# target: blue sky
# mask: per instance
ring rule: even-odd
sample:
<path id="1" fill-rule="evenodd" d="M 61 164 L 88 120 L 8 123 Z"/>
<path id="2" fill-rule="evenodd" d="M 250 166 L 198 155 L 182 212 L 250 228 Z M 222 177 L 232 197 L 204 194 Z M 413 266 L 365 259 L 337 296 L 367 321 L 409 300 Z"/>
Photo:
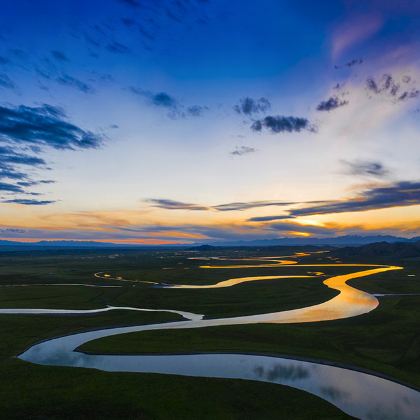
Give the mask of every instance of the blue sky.
<path id="1" fill-rule="evenodd" d="M 1 237 L 24 240 L 49 239 L 80 239 L 148 243 L 175 243 L 299 236 L 329 236 L 379 233 L 412 236 L 420 234 L 419 118 L 420 60 L 420 4 L 413 1 L 260 1 L 182 0 L 32 1 L 4 1 L 0 21 L 0 221 Z"/>

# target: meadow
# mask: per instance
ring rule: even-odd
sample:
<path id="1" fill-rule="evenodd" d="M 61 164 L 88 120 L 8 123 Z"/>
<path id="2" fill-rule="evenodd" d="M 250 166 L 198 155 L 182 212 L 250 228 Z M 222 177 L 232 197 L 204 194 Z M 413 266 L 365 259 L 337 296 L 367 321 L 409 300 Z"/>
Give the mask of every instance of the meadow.
<path id="1" fill-rule="evenodd" d="M 0 390 L 0 411 L 5 418 L 61 419 L 106 418 L 160 419 L 173 418 L 235 419 L 252 418 L 314 418 L 349 418 L 344 413 L 317 397 L 288 387 L 237 380 L 195 378 L 151 374 L 109 373 L 94 370 L 32 365 L 17 359 L 17 355 L 36 342 L 61 335 L 98 328 L 173 321 L 182 318 L 175 314 L 154 312 L 148 313 L 117 310 L 111 312 L 79 316 L 23 315 L 0 315 L 0 375 L 7 379 Z M 327 276 L 351 272 L 351 267 L 325 267 L 321 276 L 253 282 L 222 289 L 170 289 L 156 288 L 140 281 L 150 281 L 169 284 L 209 284 L 239 276 L 270 275 L 304 275 L 312 269 L 305 267 L 287 267 L 204 270 L 199 267 L 204 262 L 189 257 L 210 257 L 221 254 L 220 250 L 195 251 L 181 250 L 68 250 L 2 253 L 0 257 L 0 308 L 49 308 L 86 309 L 101 308 L 107 305 L 175 309 L 204 314 L 206 318 L 228 317 L 300 308 L 328 300 L 338 293 L 322 284 Z M 369 259 L 369 263 L 402 264 L 406 269 L 352 281 L 358 288 L 374 293 L 412 294 L 408 296 L 388 296 L 379 298 L 381 303 L 375 311 L 354 318 L 324 322 L 300 324 L 267 324 L 213 327 L 192 330 L 152 331 L 114 336 L 87 343 L 79 350 L 92 353 L 135 354 L 210 352 L 230 352 L 286 355 L 312 360 L 325 360 L 375 372 L 414 387 L 420 387 L 420 306 L 419 261 L 414 258 L 394 260 Z M 229 258 L 245 258 L 251 256 L 290 255 L 290 249 L 223 249 L 222 253 Z M 305 256 L 305 263 L 331 262 L 332 253 Z M 97 272 L 109 273 L 110 279 L 94 277 Z M 113 288 L 79 286 L 75 284 L 118 286 Z M 119 277 L 129 281 L 112 280 Z"/>

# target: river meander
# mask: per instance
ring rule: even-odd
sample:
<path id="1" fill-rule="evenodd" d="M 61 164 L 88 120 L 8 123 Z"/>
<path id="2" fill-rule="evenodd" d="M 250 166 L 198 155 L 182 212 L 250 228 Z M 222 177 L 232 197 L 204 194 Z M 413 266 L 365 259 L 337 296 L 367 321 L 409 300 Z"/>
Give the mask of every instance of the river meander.
<path id="1" fill-rule="evenodd" d="M 403 267 L 365 264 L 298 264 L 299 267 L 358 267 L 364 270 L 327 278 L 323 283 L 328 287 L 339 291 L 338 295 L 325 302 L 305 308 L 254 315 L 214 319 L 204 319 L 202 314 L 168 310 L 182 315 L 186 320 L 166 323 L 96 330 L 51 339 L 34 345 L 21 354 L 18 358 L 35 364 L 91 368 L 107 371 L 153 373 L 201 377 L 240 379 L 267 382 L 289 386 L 311 393 L 333 404 L 346 413 L 357 418 L 370 419 L 420 419 L 420 392 L 414 389 L 388 379 L 358 370 L 336 366 L 325 361 L 318 362 L 281 357 L 250 354 L 225 354 L 221 353 L 173 355 L 105 355 L 87 354 L 77 350 L 82 345 L 96 339 L 127 333 L 156 330 L 215 327 L 213 326 L 265 323 L 296 323 L 328 321 L 360 315 L 374 310 L 379 304 L 377 297 L 346 284 L 350 280 L 393 270 L 399 270 Z M 240 277 L 209 285 L 161 285 L 161 287 L 198 289 L 203 288 L 233 287 L 243 282 L 283 279 L 303 276 L 267 276 Z M 245 269 L 252 267 L 292 267 L 289 261 L 268 257 L 259 259 L 265 264 L 226 265 L 222 266 L 206 265 L 202 269 L 229 268 Z M 37 309 L 33 313 L 72 313 L 77 314 L 92 313 L 92 310 L 82 311 Z M 0 313 L 31 313 L 29 309 L 0 310 Z M 102 310 L 120 309 L 149 311 L 151 309 L 109 307 Z"/>

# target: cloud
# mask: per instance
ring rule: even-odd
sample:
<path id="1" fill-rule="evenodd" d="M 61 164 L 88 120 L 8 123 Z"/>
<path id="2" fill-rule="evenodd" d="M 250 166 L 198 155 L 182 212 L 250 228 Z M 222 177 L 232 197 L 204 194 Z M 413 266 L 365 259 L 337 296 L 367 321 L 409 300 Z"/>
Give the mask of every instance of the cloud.
<path id="1" fill-rule="evenodd" d="M 311 215 L 362 211 L 403 206 L 408 206 L 420 204 L 420 182 L 404 181 L 369 189 L 354 197 L 347 200 L 331 201 L 325 203 L 317 206 L 311 206 L 300 209 L 291 210 L 289 214 L 293 217 Z"/>
<path id="2" fill-rule="evenodd" d="M 139 2 L 136 0 L 118 0 L 118 2 L 122 3 L 128 6 L 136 8 L 140 6 Z"/>
<path id="3" fill-rule="evenodd" d="M 10 62 L 10 61 L 7 57 L 1 56 L 0 57 L 0 65 L 2 65 L 9 64 Z"/>
<path id="4" fill-rule="evenodd" d="M 28 191 L 26 189 L 37 185 L 54 183 L 54 180 L 40 180 L 32 179 L 32 169 L 48 169 L 46 161 L 39 154 L 43 153 L 46 147 L 63 150 L 71 150 L 97 148 L 102 144 L 103 140 L 101 136 L 85 130 L 69 122 L 63 110 L 60 108 L 45 104 L 39 107 L 30 107 L 22 105 L 17 107 L 0 106 L 0 140 L 3 144 L 0 148 L 0 179 L 14 180 L 15 184 L 1 183 L 0 190 L 8 193 L 38 195 L 39 193 Z M 50 204 L 52 200 L 29 200 L 15 197 L 2 202 L 38 205 Z"/>
<path id="5" fill-rule="evenodd" d="M 95 91 L 94 90 L 91 86 L 84 82 L 67 74 L 64 74 L 56 78 L 56 81 L 62 85 L 76 88 L 84 93 L 92 93 Z"/>
<path id="6" fill-rule="evenodd" d="M 260 201 L 242 202 L 238 202 L 226 203 L 217 205 L 209 206 L 202 205 L 182 202 L 166 199 L 147 199 L 146 202 L 151 203 L 155 207 L 157 207 L 169 210 L 193 210 L 206 211 L 210 210 L 219 211 L 238 211 L 250 209 L 255 208 L 271 206 L 281 206 L 295 204 L 295 203 L 280 201 Z"/>
<path id="7" fill-rule="evenodd" d="M 336 96 L 333 96 L 328 99 L 320 102 L 316 109 L 319 111 L 328 111 L 328 112 L 332 110 L 343 106 L 348 104 L 347 100 L 340 99 Z"/>
<path id="8" fill-rule="evenodd" d="M 170 108 L 175 108 L 179 105 L 177 105 L 177 101 L 171 96 L 165 92 L 161 92 L 153 94 L 149 94 L 150 99 L 154 105 L 159 106 Z"/>
<path id="9" fill-rule="evenodd" d="M 349 61 L 344 65 L 347 67 L 352 67 L 356 65 L 359 65 L 363 63 L 363 59 L 353 59 Z"/>
<path id="10" fill-rule="evenodd" d="M 46 162 L 43 159 L 36 156 L 32 156 L 25 154 L 16 152 L 15 150 L 10 147 L 0 146 L 0 166 L 6 166 L 9 164 L 14 164 L 36 166 L 45 165 Z"/>
<path id="11" fill-rule="evenodd" d="M 319 226 L 305 225 L 288 221 L 287 222 L 272 223 L 266 226 L 270 229 L 283 232 L 300 232 L 319 235 L 320 234 L 327 234 L 335 231 L 330 228 L 323 226 Z"/>
<path id="12" fill-rule="evenodd" d="M 125 45 L 116 41 L 111 41 L 106 47 L 107 50 L 112 53 L 119 54 L 125 54 L 130 52 L 130 49 Z"/>
<path id="13" fill-rule="evenodd" d="M 45 104 L 39 107 L 31 107 L 22 105 L 15 107 L 0 106 L 0 139 L 11 143 L 42 146 L 48 146 L 57 149 L 67 149 L 71 150 L 95 148 L 99 147 L 103 141 L 103 136 L 94 133 L 83 129 L 67 121 L 67 117 L 62 109 L 51 105 Z"/>
<path id="14" fill-rule="evenodd" d="M 255 153 L 256 151 L 256 149 L 252 147 L 246 146 L 239 146 L 241 147 L 236 147 L 235 150 L 231 151 L 230 154 L 234 156 L 242 156 L 246 154 Z"/>
<path id="15" fill-rule="evenodd" d="M 264 127 L 272 133 L 295 132 L 299 132 L 303 130 L 314 131 L 314 127 L 310 123 L 308 119 L 300 117 L 288 116 L 267 116 L 264 118 L 256 121 L 252 124 L 251 129 L 260 132 Z"/>
<path id="16" fill-rule="evenodd" d="M 396 80 L 391 74 L 383 74 L 380 79 L 370 78 L 366 79 L 366 88 L 369 94 L 380 95 L 390 98 L 396 101 L 403 101 L 410 99 L 417 98 L 420 94 L 420 90 L 416 88 L 413 84 L 414 83 L 410 76 L 404 75 L 400 80 Z"/>
<path id="17" fill-rule="evenodd" d="M 316 205 L 306 205 L 311 202 L 297 202 L 289 204 L 299 205 L 303 207 L 286 211 L 286 214 L 269 216 L 255 217 L 248 219 L 249 222 L 268 222 L 277 220 L 290 219 L 303 216 L 350 212 L 355 212 L 388 208 L 405 206 L 420 205 L 420 182 L 412 181 L 402 181 L 395 183 L 374 187 L 362 192 L 355 196 L 345 200 L 325 201 L 316 201 L 311 203 Z M 372 171 L 381 173 L 381 167 L 377 168 L 374 166 Z"/>
<path id="18" fill-rule="evenodd" d="M 207 106 L 194 105 L 192 106 L 187 107 L 186 111 L 189 116 L 198 117 L 202 115 L 203 113 L 209 109 Z"/>
<path id="19" fill-rule="evenodd" d="M 220 211 L 230 211 L 245 210 L 255 208 L 265 207 L 272 206 L 284 206 L 293 204 L 292 202 L 276 201 L 252 201 L 248 202 L 236 202 L 224 204 L 217 205 L 212 207 L 214 209 Z"/>
<path id="20" fill-rule="evenodd" d="M 67 56 L 61 51 L 57 50 L 52 50 L 51 53 L 52 57 L 56 60 L 60 62 L 68 62 L 69 60 Z"/>
<path id="21" fill-rule="evenodd" d="M 169 116 L 173 118 L 184 118 L 188 116 L 194 117 L 198 117 L 202 115 L 208 108 L 207 106 L 196 105 L 188 106 L 187 107 L 182 104 L 174 97 L 168 93 L 163 91 L 159 92 L 153 92 L 132 86 L 127 89 L 134 94 L 146 98 L 151 105 L 169 110 Z"/>
<path id="22" fill-rule="evenodd" d="M 242 114 L 249 116 L 258 113 L 262 112 L 263 113 L 267 111 L 271 108 L 271 104 L 266 98 L 262 97 L 258 100 L 248 97 L 246 97 L 240 100 L 239 104 L 235 105 L 233 108 L 237 113 Z"/>
<path id="23" fill-rule="evenodd" d="M 0 75 L 0 87 L 7 89 L 11 89 L 12 90 L 16 89 L 16 85 L 15 84 L 6 74 L 2 73 Z"/>
<path id="24" fill-rule="evenodd" d="M 121 22 L 122 22 L 124 26 L 128 27 L 132 27 L 132 26 L 136 25 L 136 20 L 127 17 L 123 17 L 122 19 L 121 17 Z"/>
<path id="25" fill-rule="evenodd" d="M 23 153 L 18 147 L 0 146 L 0 179 L 6 178 L 17 181 L 17 190 L 13 191 L 9 188 L 9 192 L 23 192 L 22 187 L 30 186 L 29 184 L 35 185 L 35 181 L 32 181 L 26 173 L 22 171 L 21 166 L 28 167 L 45 167 L 46 161 L 38 156 L 28 155 L 27 153 Z"/>
<path id="26" fill-rule="evenodd" d="M 260 222 L 273 221 L 278 220 L 289 219 L 292 217 L 289 215 L 276 215 L 272 216 L 268 216 L 254 217 L 248 219 L 247 221 L 254 222 Z"/>
<path id="27" fill-rule="evenodd" d="M 20 193 L 24 192 L 22 188 L 19 186 L 12 184 L 1 182 L 0 183 L 0 191 L 7 192 Z"/>
<path id="28" fill-rule="evenodd" d="M 375 161 L 360 161 L 358 160 L 354 161 L 350 161 L 342 160 L 343 165 L 346 167 L 346 173 L 353 175 L 373 176 L 378 177 L 384 177 L 389 174 L 389 170 L 385 168 L 383 164 L 379 162 Z"/>
<path id="29" fill-rule="evenodd" d="M 360 15 L 358 16 L 354 16 L 339 25 L 333 33 L 332 42 L 332 56 L 334 60 L 355 45 L 373 36 L 383 25 L 383 19 L 378 15 Z"/>
<path id="30" fill-rule="evenodd" d="M 172 210 L 209 210 L 209 207 L 199 205 L 195 204 L 182 202 L 168 199 L 147 199 L 146 202 L 150 203 L 154 207 Z"/>
<path id="31" fill-rule="evenodd" d="M 343 65 L 342 66 L 338 65 L 334 65 L 335 70 L 336 69 L 339 69 L 343 67 L 347 67 L 350 68 L 359 65 L 361 65 L 364 61 L 364 60 L 360 58 L 358 59 L 353 59 L 347 62 Z"/>
<path id="32" fill-rule="evenodd" d="M 35 205 L 37 206 L 42 205 L 46 205 L 51 204 L 57 202 L 53 200 L 45 200 L 25 199 L 15 199 L 4 200 L 1 202 L 5 203 L 9 203 L 25 205 Z"/>

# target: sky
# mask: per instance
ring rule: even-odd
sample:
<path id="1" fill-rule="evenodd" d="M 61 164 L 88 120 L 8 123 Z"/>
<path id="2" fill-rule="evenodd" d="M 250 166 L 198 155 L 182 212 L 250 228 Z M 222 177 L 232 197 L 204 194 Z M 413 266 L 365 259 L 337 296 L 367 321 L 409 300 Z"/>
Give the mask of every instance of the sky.
<path id="1" fill-rule="evenodd" d="M 319 2 L 309 0 L 127 0 L 1 0 L 0 25 L 0 239 L 24 241 L 51 240 L 93 240 L 118 243 L 153 244 L 204 243 L 296 237 L 333 237 L 345 235 L 393 235 L 410 238 L 420 234 L 420 2 L 413 0 L 326 0 Z"/>

